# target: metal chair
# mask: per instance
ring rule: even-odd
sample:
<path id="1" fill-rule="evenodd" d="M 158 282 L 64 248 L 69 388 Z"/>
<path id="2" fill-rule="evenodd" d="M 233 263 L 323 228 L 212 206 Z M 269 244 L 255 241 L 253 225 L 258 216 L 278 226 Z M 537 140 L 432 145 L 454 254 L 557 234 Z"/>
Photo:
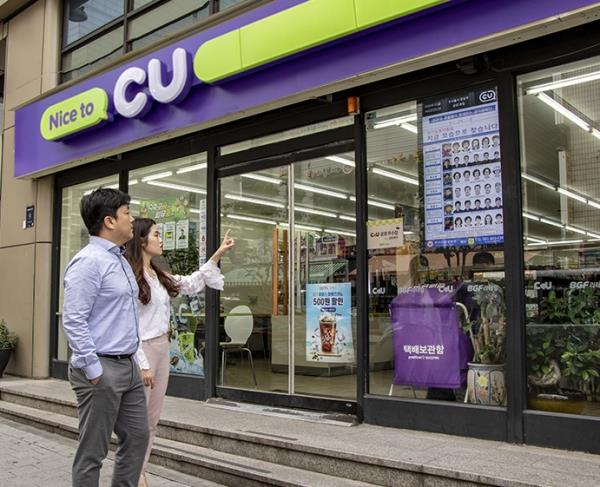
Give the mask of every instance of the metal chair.
<path id="1" fill-rule="evenodd" d="M 242 305 L 234 307 L 225 319 L 224 325 L 225 331 L 230 340 L 225 342 L 219 342 L 222 349 L 221 374 L 221 383 L 223 386 L 227 354 L 233 352 L 247 353 L 250 361 L 252 374 L 255 386 L 258 387 L 257 383 L 251 350 L 247 346 L 248 340 L 253 330 L 253 318 L 251 309 L 247 306 Z"/>

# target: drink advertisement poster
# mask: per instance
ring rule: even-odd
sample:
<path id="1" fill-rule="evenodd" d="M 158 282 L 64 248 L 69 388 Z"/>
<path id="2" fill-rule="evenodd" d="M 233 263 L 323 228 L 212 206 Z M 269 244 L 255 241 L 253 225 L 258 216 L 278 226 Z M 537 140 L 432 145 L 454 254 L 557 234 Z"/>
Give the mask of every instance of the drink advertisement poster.
<path id="1" fill-rule="evenodd" d="M 495 245 L 503 243 L 503 211 L 501 169 L 501 155 L 497 92 L 496 87 L 465 92 L 442 98 L 427 100 L 422 104 L 423 196 L 424 200 L 423 239 L 425 251 L 434 251 L 443 248 L 458 248 Z"/>
<path id="2" fill-rule="evenodd" d="M 351 283 L 327 283 L 325 284 L 306 284 L 306 360 L 315 362 L 336 363 L 354 363 L 354 352 L 352 330 L 351 305 Z"/>

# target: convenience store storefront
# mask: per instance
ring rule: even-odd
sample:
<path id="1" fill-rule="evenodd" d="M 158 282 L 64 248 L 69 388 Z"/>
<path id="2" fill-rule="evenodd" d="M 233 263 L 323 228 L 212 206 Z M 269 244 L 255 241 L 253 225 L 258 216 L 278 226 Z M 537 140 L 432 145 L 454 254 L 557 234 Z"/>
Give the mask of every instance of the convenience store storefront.
<path id="1" fill-rule="evenodd" d="M 226 291 L 173 300 L 170 393 L 200 399 L 211 397 L 355 414 L 365 422 L 492 439 L 598 451 L 594 432 L 599 423 L 600 317 L 597 313 L 600 228 L 600 171 L 595 167 L 600 144 L 600 102 L 594 94 L 600 70 L 596 16 L 600 10 L 594 2 L 537 2 L 445 1 L 379 2 L 356 0 L 275 1 L 57 91 L 16 110 L 15 177 L 55 177 L 51 376 L 65 378 L 69 350 L 60 327 L 62 269 L 88 239 L 78 213 L 80 197 L 98 186 L 117 187 L 131 194 L 133 214 L 153 217 L 162 229 L 166 265 L 175 273 L 193 272 L 229 228 L 237 240 L 236 250 L 222 262 Z M 243 346 L 226 345 L 239 332 Z"/>

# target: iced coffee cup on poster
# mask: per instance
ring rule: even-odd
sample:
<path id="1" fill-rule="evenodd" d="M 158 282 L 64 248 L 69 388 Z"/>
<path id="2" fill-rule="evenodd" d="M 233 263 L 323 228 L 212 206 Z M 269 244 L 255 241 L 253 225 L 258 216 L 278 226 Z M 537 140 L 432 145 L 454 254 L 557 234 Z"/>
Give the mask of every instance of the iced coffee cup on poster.
<path id="1" fill-rule="evenodd" d="M 325 311 L 321 311 L 319 323 L 321 346 L 321 353 L 332 353 L 334 348 L 336 335 L 336 318 L 335 314 Z"/>

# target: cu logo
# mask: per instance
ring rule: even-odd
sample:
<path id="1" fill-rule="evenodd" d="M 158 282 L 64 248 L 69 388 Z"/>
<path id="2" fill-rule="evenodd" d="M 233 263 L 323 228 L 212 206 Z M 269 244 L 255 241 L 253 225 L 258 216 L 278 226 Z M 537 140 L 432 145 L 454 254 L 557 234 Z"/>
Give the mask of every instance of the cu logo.
<path id="1" fill-rule="evenodd" d="M 496 94 L 494 90 L 483 91 L 479 96 L 479 100 L 482 102 L 487 102 L 494 101 L 496 98 Z"/>

